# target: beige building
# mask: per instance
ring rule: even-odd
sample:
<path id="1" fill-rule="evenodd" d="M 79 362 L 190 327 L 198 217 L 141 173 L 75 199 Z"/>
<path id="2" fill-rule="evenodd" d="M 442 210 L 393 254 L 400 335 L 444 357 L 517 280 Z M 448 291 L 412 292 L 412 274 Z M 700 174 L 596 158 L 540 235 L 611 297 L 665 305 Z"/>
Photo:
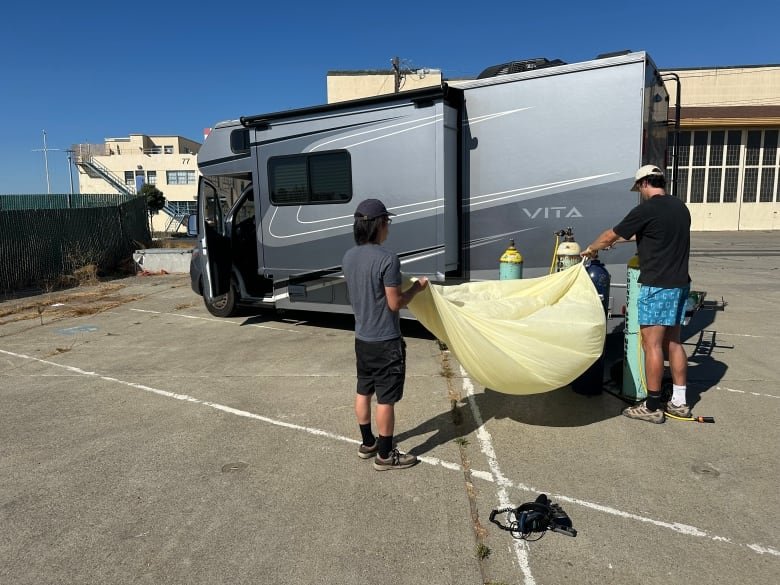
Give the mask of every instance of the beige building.
<path id="1" fill-rule="evenodd" d="M 442 72 L 437 69 L 420 69 L 415 71 L 406 71 L 396 74 L 393 70 L 377 71 L 328 71 L 327 76 L 327 95 L 328 103 L 332 103 L 365 97 L 371 97 L 385 94 L 394 93 L 397 84 L 400 91 L 407 91 L 440 85 L 442 81 Z"/>
<path id="2" fill-rule="evenodd" d="M 673 75 L 680 79 L 681 129 L 679 144 L 677 194 L 687 202 L 692 217 L 694 231 L 734 230 L 767 230 L 780 229 L 780 196 L 777 188 L 780 177 L 780 151 L 778 147 L 778 134 L 780 130 L 780 64 L 734 67 L 663 70 L 670 94 L 670 105 L 674 106 L 678 87 Z M 395 75 L 393 71 L 334 71 L 328 73 L 328 101 L 333 102 L 391 93 L 395 90 Z M 429 75 L 407 74 L 401 91 L 437 85 L 442 81 L 440 70 L 431 70 Z M 674 161 L 670 155 L 667 165 L 670 177 Z M 670 116 L 674 116 L 674 108 L 670 108 Z"/>
<path id="3" fill-rule="evenodd" d="M 780 230 L 780 196 L 777 191 L 780 166 L 778 139 L 780 128 L 780 65 L 767 65 L 697 69 L 664 70 L 680 78 L 681 116 L 679 143 L 677 194 L 688 204 L 693 220 L 692 229 L 699 231 L 724 230 Z M 666 83 L 671 93 L 671 104 L 675 104 L 677 87 L 675 81 Z M 667 166 L 669 172 L 674 162 L 670 156 Z"/>
<path id="4" fill-rule="evenodd" d="M 134 194 L 146 183 L 157 186 L 166 198 L 166 208 L 153 218 L 152 230 L 156 232 L 186 230 L 186 216 L 194 210 L 199 173 L 197 166 L 197 154 L 200 148 L 200 143 L 178 136 L 132 134 L 127 137 L 106 139 L 104 144 L 81 144 L 73 146 L 74 158 L 78 171 L 80 193 L 118 193 Z"/>

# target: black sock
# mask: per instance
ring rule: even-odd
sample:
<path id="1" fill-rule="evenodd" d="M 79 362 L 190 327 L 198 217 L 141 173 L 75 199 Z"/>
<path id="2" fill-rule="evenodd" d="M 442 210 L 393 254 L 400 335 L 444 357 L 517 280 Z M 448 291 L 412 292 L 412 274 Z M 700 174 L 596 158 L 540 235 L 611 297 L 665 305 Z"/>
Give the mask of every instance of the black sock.
<path id="1" fill-rule="evenodd" d="M 393 436 L 382 436 L 381 433 L 378 437 L 378 456 L 383 459 L 387 459 L 392 449 Z"/>
<path id="2" fill-rule="evenodd" d="M 649 410 L 654 411 L 661 407 L 661 391 L 648 391 L 648 393 L 646 401 L 646 405 Z"/>
<path id="3" fill-rule="evenodd" d="M 370 422 L 366 424 L 360 424 L 359 426 L 362 437 L 362 442 L 364 446 L 371 447 L 375 443 L 375 438 L 372 432 L 371 424 Z"/>

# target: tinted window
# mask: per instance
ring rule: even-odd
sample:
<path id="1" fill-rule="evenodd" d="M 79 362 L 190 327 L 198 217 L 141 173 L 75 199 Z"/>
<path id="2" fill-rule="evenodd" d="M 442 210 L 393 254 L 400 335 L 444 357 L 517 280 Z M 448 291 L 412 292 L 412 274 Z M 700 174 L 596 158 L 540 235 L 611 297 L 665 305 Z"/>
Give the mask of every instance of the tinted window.
<path id="1" fill-rule="evenodd" d="M 352 200 L 351 166 L 349 154 L 345 151 L 334 151 L 325 153 L 309 154 L 270 158 L 268 163 L 269 189 L 271 202 L 276 205 L 299 205 L 333 203 L 342 203 Z"/>

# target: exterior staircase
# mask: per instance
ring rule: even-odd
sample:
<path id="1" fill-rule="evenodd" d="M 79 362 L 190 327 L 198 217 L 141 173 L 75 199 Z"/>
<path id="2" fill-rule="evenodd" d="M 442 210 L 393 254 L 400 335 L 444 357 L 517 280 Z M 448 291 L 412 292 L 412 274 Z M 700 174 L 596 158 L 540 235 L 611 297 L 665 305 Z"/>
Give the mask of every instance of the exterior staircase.
<path id="1" fill-rule="evenodd" d="M 75 155 L 74 159 L 74 163 L 84 171 L 89 176 L 93 178 L 100 178 L 104 180 L 121 194 L 132 195 L 136 195 L 136 190 L 134 185 L 127 185 L 123 179 L 93 157 L 93 150 L 94 145 L 84 145 L 74 145 L 72 149 Z M 103 154 L 99 149 L 101 145 L 97 145 L 98 150 L 95 154 Z"/>
<path id="2" fill-rule="evenodd" d="M 165 231 L 177 231 L 183 226 L 187 225 L 190 215 L 196 212 L 196 201 L 166 201 L 162 211 L 170 217 L 166 225 Z"/>

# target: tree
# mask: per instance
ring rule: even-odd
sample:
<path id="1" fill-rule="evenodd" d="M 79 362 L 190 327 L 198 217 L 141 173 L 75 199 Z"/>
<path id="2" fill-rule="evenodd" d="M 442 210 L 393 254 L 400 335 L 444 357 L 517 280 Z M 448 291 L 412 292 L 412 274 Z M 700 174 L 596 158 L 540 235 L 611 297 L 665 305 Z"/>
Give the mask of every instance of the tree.
<path id="1" fill-rule="evenodd" d="M 155 186 L 147 183 L 142 186 L 139 194 L 144 196 L 149 214 L 150 228 L 150 232 L 153 232 L 152 223 L 152 217 L 158 213 L 164 206 L 166 200 L 162 191 Z"/>

